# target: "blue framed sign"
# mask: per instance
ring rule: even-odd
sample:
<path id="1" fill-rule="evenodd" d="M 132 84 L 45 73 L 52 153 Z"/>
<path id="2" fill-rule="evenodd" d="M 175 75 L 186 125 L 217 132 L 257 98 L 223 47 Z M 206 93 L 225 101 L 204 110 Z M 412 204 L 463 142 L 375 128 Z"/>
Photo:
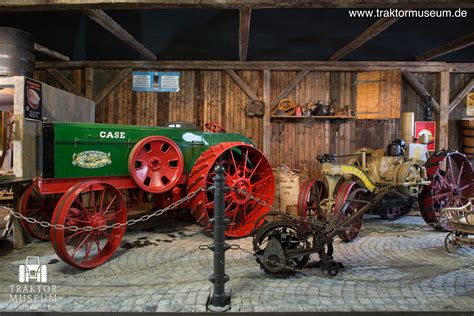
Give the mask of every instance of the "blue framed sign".
<path id="1" fill-rule="evenodd" d="M 180 90 L 179 83 L 180 76 L 180 72 L 159 72 L 137 71 L 132 72 L 132 90 L 138 92 L 177 92 Z"/>

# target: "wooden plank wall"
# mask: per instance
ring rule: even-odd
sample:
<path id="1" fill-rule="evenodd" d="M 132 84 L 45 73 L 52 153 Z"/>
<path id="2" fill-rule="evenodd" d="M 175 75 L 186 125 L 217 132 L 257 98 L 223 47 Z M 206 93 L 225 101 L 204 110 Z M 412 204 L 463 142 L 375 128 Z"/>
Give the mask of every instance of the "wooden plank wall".
<path id="1" fill-rule="evenodd" d="M 348 121 L 310 120 L 297 122 L 293 120 L 273 120 L 272 128 L 271 157 L 272 164 L 276 166 L 283 164 L 299 169 L 306 169 L 314 176 L 319 170 L 320 166 L 315 157 L 320 154 L 327 153 L 349 154 L 355 147 L 354 137 L 355 127 L 354 121 Z M 337 99 L 337 105 L 339 109 L 345 104 L 353 104 L 351 88 L 352 73 L 344 73 L 332 74 L 328 72 L 310 72 L 287 97 L 299 104 L 305 104 L 312 103 L 317 100 L 327 103 L 333 98 Z M 280 92 L 285 87 L 295 78 L 298 72 L 272 72 L 271 83 L 271 99 L 275 98 Z"/>
<path id="2" fill-rule="evenodd" d="M 127 77 L 96 109 L 96 122 L 133 124 L 155 126 L 170 121 L 191 121 L 201 127 L 208 121 L 213 120 L 219 121 L 230 132 L 240 133 L 250 137 L 261 149 L 263 136 L 262 118 L 249 118 L 245 116 L 245 106 L 250 99 L 224 71 L 181 71 L 181 90 L 177 93 L 137 93 L 131 91 L 131 76 Z M 399 118 L 388 120 L 315 120 L 311 122 L 288 120 L 272 120 L 271 164 L 275 166 L 286 164 L 293 168 L 307 168 L 313 177 L 321 167 L 314 157 L 323 153 L 349 154 L 361 146 L 383 148 L 394 139 L 401 136 Z M 349 72 L 311 72 L 288 96 L 301 105 L 319 100 L 326 102 L 336 98 L 337 109 L 342 109 L 345 104 L 355 108 L 355 93 L 352 84 L 357 73 Z M 424 100 L 402 79 L 402 111 L 414 111 L 416 120 L 422 120 Z M 297 71 L 271 71 L 271 99 L 275 98 L 297 75 Z M 259 97 L 263 98 L 263 71 L 237 71 L 238 75 L 252 88 Z M 114 77 L 120 70 L 94 69 L 94 95 L 98 94 Z M 416 73 L 415 76 L 434 97 L 439 98 L 439 75 L 431 73 Z M 466 104 L 464 100 L 451 115 L 450 128 L 450 147 L 458 148 L 456 121 L 465 115 Z M 453 74 L 451 78 L 451 98 L 455 95 L 473 75 Z M 62 71 L 84 91 L 84 71 L 80 70 Z M 35 71 L 35 78 L 54 86 L 60 85 L 44 71 Z"/>

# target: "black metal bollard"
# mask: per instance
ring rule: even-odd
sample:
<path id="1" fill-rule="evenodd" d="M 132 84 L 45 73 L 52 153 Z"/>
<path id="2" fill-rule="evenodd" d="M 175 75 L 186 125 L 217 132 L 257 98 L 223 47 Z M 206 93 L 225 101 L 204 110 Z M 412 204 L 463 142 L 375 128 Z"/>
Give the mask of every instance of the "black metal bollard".
<path id="1" fill-rule="evenodd" d="M 225 253 L 230 247 L 225 241 L 225 228 L 228 221 L 224 216 L 225 202 L 225 183 L 224 168 L 219 165 L 214 168 L 216 175 L 213 179 L 214 181 L 214 218 L 211 219 L 211 222 L 214 226 L 214 244 L 209 248 L 214 251 L 214 274 L 209 279 L 213 284 L 213 291 L 207 307 L 211 311 L 220 312 L 225 311 L 230 309 L 230 297 L 225 292 L 225 283 L 230 279 L 225 273 Z"/>

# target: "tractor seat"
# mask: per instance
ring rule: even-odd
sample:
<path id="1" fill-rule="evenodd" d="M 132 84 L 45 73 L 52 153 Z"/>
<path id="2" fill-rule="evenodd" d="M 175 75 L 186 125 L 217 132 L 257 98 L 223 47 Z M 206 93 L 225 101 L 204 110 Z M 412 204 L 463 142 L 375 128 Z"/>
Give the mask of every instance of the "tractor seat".
<path id="1" fill-rule="evenodd" d="M 331 162 L 335 162 L 336 160 L 336 155 L 334 154 L 324 154 L 322 155 L 318 155 L 316 158 L 321 164 L 326 162 L 330 163 Z"/>

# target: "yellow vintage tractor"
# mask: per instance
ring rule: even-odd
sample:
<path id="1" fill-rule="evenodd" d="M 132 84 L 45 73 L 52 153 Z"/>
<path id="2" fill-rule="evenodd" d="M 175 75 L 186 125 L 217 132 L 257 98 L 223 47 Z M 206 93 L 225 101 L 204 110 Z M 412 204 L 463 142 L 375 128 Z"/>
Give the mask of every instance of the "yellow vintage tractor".
<path id="1" fill-rule="evenodd" d="M 298 215 L 305 218 L 307 217 L 326 218 L 339 213 L 341 220 L 345 219 L 365 205 L 372 202 L 376 196 L 383 195 L 376 204 L 371 207 L 372 212 L 378 213 L 383 218 L 393 220 L 408 213 L 423 191 L 425 186 L 429 186 L 433 183 L 425 167 L 427 152 L 423 145 L 411 144 L 410 152 L 418 154 L 408 154 L 408 148 L 403 140 L 395 140 L 384 149 L 377 149 L 361 148 L 351 155 L 348 163 L 335 163 L 337 156 L 325 154 L 316 158 L 322 163 L 321 176 L 306 182 L 301 189 L 298 200 Z M 361 217 L 345 232 L 339 235 L 342 240 L 351 241 L 356 238 L 362 223 Z M 471 165 L 465 164 L 464 172 L 472 172 Z"/>

